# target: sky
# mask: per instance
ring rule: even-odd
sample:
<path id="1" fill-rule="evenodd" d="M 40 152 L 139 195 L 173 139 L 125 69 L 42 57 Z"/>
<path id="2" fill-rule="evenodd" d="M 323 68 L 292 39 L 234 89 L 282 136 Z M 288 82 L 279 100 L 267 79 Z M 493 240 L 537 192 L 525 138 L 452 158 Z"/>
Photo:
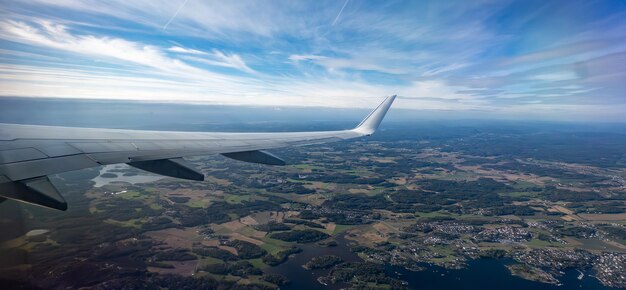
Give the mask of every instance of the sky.
<path id="1" fill-rule="evenodd" d="M 42 0 L 16 1 L 0 0 L 0 96 L 105 99 L 279 107 L 297 106 L 308 107 L 364 108 L 376 106 L 385 96 L 396 94 L 400 97 L 394 107 L 453 116 L 474 116 L 504 118 L 626 122 L 626 0 L 587 0 L 519 1 L 497 0 L 457 1 L 363 1 L 354 0 L 308 1 L 108 0 Z"/>

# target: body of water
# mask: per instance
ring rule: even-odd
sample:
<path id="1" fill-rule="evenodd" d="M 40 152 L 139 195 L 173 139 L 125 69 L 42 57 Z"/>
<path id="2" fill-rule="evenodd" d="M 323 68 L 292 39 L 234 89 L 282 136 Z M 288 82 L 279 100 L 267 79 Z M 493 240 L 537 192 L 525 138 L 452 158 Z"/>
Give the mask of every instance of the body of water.
<path id="1" fill-rule="evenodd" d="M 511 275 L 506 266 L 511 260 L 480 259 L 469 262 L 466 268 L 459 270 L 449 270 L 441 267 L 424 264 L 425 270 L 415 272 L 396 266 L 386 265 L 385 269 L 388 275 L 407 282 L 410 289 L 422 289 L 427 290 L 431 289 L 490 290 L 526 290 L 530 289 L 537 290 L 571 290 L 575 289 L 598 290 L 615 290 L 615 288 L 606 287 L 600 284 L 598 280 L 586 273 L 582 279 L 577 279 L 580 274 L 577 270 L 567 270 L 563 276 L 557 277 L 561 282 L 561 286 L 529 281 Z M 348 285 L 334 285 L 324 286 L 317 281 L 318 277 L 327 275 L 331 270 L 307 270 L 301 267 L 313 257 L 324 255 L 336 255 L 347 261 L 363 261 L 357 255 L 351 252 L 345 239 L 338 237 L 338 246 L 326 248 L 314 244 L 302 245 L 303 252 L 295 255 L 286 262 L 276 267 L 268 268 L 267 272 L 285 275 L 292 283 L 280 288 L 285 290 L 340 289 Z"/>
<path id="2" fill-rule="evenodd" d="M 290 257 L 288 261 L 275 267 L 271 267 L 265 270 L 267 272 L 283 275 L 291 281 L 290 285 L 282 286 L 280 290 L 291 290 L 326 289 L 339 289 L 344 288 L 348 285 L 340 284 L 324 286 L 317 281 L 317 277 L 329 275 L 330 269 L 324 269 L 308 270 L 301 267 L 314 257 L 325 255 L 334 255 L 340 257 L 347 262 L 351 262 L 362 261 L 362 259 L 348 248 L 347 241 L 341 236 L 336 237 L 339 246 L 333 247 L 321 247 L 314 244 L 297 245 L 304 251 L 294 256 Z"/>
<path id="3" fill-rule="evenodd" d="M 511 290 L 571 290 L 575 289 L 596 290 L 614 290 L 616 289 L 604 286 L 596 279 L 590 276 L 586 272 L 582 279 L 578 281 L 579 272 L 573 269 L 565 271 L 565 275 L 557 277 L 562 283 L 560 286 L 530 281 L 518 277 L 512 276 L 505 265 L 512 261 L 491 259 L 480 259 L 469 262 L 466 268 L 459 270 L 449 270 L 441 267 L 433 266 L 426 266 L 425 271 L 413 272 L 397 266 L 386 266 L 387 273 L 391 276 L 408 282 L 411 289 L 448 289 L 471 290 L 498 290 L 502 289 Z"/>
<path id="4" fill-rule="evenodd" d="M 98 176 L 91 180 L 95 183 L 94 187 L 101 187 L 114 182 L 124 182 L 132 184 L 145 183 L 153 182 L 164 178 L 163 176 L 150 174 L 142 171 L 141 173 L 135 175 L 127 176 L 124 175 L 124 172 L 119 172 L 128 168 L 128 165 L 120 164 L 113 165 L 107 165 L 103 166 Z M 117 177 L 109 178 L 101 176 L 105 173 L 111 173 L 117 175 Z"/>

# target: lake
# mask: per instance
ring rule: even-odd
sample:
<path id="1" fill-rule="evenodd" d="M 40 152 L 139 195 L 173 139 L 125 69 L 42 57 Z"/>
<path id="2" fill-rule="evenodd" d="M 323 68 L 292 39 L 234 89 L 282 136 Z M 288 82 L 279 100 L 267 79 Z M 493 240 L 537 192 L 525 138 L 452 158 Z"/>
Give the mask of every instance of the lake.
<path id="1" fill-rule="evenodd" d="M 113 165 L 106 165 L 101 168 L 100 173 L 97 177 L 93 178 L 92 181 L 95 182 L 94 187 L 98 188 L 114 182 L 123 182 L 132 184 L 147 183 L 156 181 L 164 178 L 163 176 L 151 174 L 146 172 L 142 171 L 138 174 L 129 176 L 125 176 L 123 171 L 129 168 L 129 166 L 124 164 L 115 164 Z M 101 176 L 105 173 L 111 173 L 117 175 L 117 177 L 109 178 Z"/>

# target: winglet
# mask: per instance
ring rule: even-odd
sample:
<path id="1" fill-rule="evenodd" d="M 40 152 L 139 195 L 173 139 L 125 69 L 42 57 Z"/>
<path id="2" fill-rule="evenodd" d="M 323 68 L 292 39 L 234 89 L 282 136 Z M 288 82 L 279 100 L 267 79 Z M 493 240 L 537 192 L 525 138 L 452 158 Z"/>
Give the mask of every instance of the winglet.
<path id="1" fill-rule="evenodd" d="M 396 97 L 396 95 L 391 95 L 393 96 L 388 97 L 375 109 L 355 128 L 352 130 L 363 135 L 370 135 L 375 132 L 388 110 L 390 108 Z"/>

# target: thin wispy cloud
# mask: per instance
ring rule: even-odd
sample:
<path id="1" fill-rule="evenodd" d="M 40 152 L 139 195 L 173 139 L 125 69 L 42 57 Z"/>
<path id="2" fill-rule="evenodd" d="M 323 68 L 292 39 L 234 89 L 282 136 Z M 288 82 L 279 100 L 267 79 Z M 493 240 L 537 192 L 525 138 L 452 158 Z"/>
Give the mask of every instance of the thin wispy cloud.
<path id="1" fill-rule="evenodd" d="M 175 12 L 172 16 L 163 27 L 162 30 L 165 31 L 169 25 L 176 17 L 186 4 L 187 4 L 188 0 L 184 0 L 183 2 Z"/>
<path id="2" fill-rule="evenodd" d="M 553 118 L 588 116 L 592 119 L 623 115 L 626 110 L 626 71 L 626 5 L 618 1 L 606 1 L 590 6 L 583 0 L 534 3 L 525 1 L 398 1 L 388 2 L 344 1 L 339 8 L 336 1 L 288 1 L 279 3 L 254 1 L 195 1 L 141 0 L 137 1 L 55 0 L 35 0 L 27 2 L 9 2 L 3 5 L 0 26 L 0 95 L 34 97 L 108 98 L 278 106 L 370 107 L 384 95 L 401 94 L 398 106 L 406 108 L 468 112 L 473 111 Z"/>
<path id="3" fill-rule="evenodd" d="M 192 60 L 204 63 L 209 65 L 216 66 L 232 68 L 238 70 L 248 73 L 253 74 L 257 72 L 251 69 L 239 55 L 235 54 L 228 54 L 215 49 L 208 55 L 211 57 L 186 57 L 186 59 Z M 206 54 L 205 52 L 200 54 Z M 194 54 L 199 54 L 197 53 L 191 53 Z"/>
<path id="4" fill-rule="evenodd" d="M 350 0 L 346 0 L 341 8 L 339 12 L 335 18 L 331 25 L 334 26 L 336 24 L 344 10 L 347 5 L 349 1 Z"/>

